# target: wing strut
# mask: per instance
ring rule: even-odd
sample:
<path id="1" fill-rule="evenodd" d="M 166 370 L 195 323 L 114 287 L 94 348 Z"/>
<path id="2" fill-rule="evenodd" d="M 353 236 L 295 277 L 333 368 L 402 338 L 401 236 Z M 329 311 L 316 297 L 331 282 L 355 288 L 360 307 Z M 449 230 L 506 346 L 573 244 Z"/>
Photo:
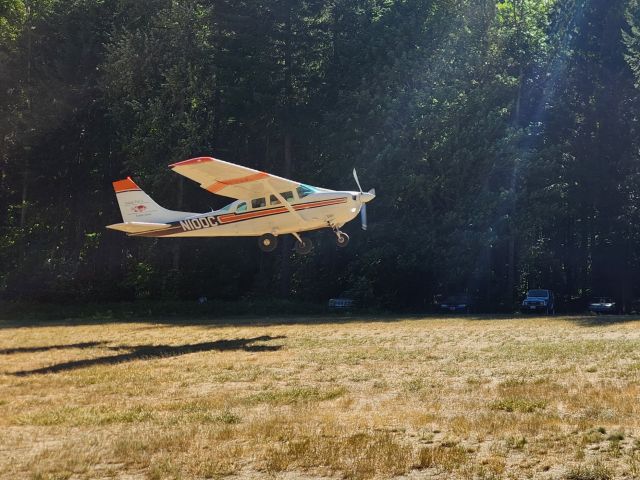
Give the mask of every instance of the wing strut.
<path id="1" fill-rule="evenodd" d="M 265 179 L 265 183 L 268 189 L 283 205 L 290 212 L 302 223 L 307 223 L 302 217 L 292 206 L 270 183 L 269 179 Z"/>

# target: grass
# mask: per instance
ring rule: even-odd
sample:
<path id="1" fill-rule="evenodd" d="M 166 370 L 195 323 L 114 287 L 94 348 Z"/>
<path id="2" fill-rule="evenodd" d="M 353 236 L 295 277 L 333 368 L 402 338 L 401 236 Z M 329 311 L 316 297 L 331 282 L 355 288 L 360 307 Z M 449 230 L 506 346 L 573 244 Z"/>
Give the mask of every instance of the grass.
<path id="1" fill-rule="evenodd" d="M 601 463 L 597 463 L 593 465 L 583 466 L 573 468 L 565 475 L 566 480 L 609 480 L 614 478 L 611 469 Z"/>
<path id="2" fill-rule="evenodd" d="M 182 478 L 265 477 L 392 478 L 398 476 L 460 479 L 543 478 L 589 480 L 636 478 L 640 470 L 640 320 L 628 317 L 624 322 L 594 323 L 582 318 L 508 318 L 280 317 L 209 320 L 207 316 L 159 318 L 151 315 L 140 322 L 114 312 L 111 318 L 41 322 L 15 317 L 0 322 L 0 479 Z"/>
<path id="3" fill-rule="evenodd" d="M 418 452 L 418 461 L 416 465 L 419 469 L 433 468 L 447 472 L 452 472 L 457 470 L 469 461 L 469 456 L 467 452 L 464 448 L 457 446 L 441 446 L 425 447 Z"/>
<path id="4" fill-rule="evenodd" d="M 251 395 L 246 399 L 247 403 L 266 403 L 272 405 L 286 405 L 304 403 L 309 403 L 335 399 L 343 395 L 347 390 L 343 387 L 324 389 L 313 387 L 296 386 L 296 387 L 281 389 L 271 389 L 255 394 Z"/>
<path id="5" fill-rule="evenodd" d="M 491 408 L 494 410 L 500 410 L 508 412 L 514 412 L 531 413 L 537 410 L 543 410 L 546 406 L 546 402 L 539 400 L 533 400 L 517 398 L 507 398 L 496 401 L 491 404 Z"/>

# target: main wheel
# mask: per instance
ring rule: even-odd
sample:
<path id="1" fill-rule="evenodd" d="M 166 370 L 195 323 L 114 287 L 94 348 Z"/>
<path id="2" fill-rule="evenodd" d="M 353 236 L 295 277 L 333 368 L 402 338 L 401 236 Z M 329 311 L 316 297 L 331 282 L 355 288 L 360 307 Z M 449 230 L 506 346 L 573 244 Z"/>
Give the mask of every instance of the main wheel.
<path id="1" fill-rule="evenodd" d="M 295 249 L 296 253 L 304 255 L 310 253 L 313 248 L 313 245 L 310 239 L 306 238 L 302 238 L 302 242 L 298 241 L 295 245 Z"/>
<path id="2" fill-rule="evenodd" d="M 349 237 L 346 233 L 342 232 L 338 232 L 336 239 L 336 242 L 337 246 L 342 248 L 347 246 L 349 242 Z"/>
<path id="3" fill-rule="evenodd" d="M 278 242 L 277 237 L 271 234 L 265 234 L 260 236 L 258 241 L 260 249 L 265 252 L 270 252 L 274 251 L 277 247 Z"/>

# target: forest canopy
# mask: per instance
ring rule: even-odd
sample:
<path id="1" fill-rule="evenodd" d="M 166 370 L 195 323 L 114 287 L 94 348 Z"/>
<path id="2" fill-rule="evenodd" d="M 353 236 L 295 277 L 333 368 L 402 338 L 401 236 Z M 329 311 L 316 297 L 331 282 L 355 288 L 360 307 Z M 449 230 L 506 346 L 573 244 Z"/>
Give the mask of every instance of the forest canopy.
<path id="1" fill-rule="evenodd" d="M 370 305 L 394 309 L 428 309 L 436 295 L 466 292 L 477 297 L 487 309 L 511 309 L 527 288 L 550 288 L 567 304 L 592 295 L 611 295 L 627 303 L 640 296 L 640 101 L 640 6 L 637 0 L 232 0 L 0 0 L 0 298 L 47 301 L 217 298 L 226 299 L 277 297 L 319 302 L 343 293 Z M 203 154 L 326 188 L 355 189 L 351 171 L 356 166 L 363 187 L 377 189 L 377 198 L 369 206 L 369 231 L 361 232 L 356 221 L 345 228 L 352 238 L 349 248 L 338 250 L 328 232 L 314 234 L 316 249 L 310 256 L 296 256 L 285 241 L 273 255 L 260 252 L 254 239 L 132 239 L 104 227 L 121 220 L 111 183 L 129 175 L 161 205 L 171 209 L 203 212 L 226 203 L 171 172 L 166 165 Z"/>

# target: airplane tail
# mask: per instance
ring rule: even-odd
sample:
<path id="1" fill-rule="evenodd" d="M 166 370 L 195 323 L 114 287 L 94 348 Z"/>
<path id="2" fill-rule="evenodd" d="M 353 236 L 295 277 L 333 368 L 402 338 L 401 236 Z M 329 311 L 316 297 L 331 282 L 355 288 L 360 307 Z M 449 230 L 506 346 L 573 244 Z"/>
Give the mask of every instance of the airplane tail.
<path id="1" fill-rule="evenodd" d="M 158 224 L 171 222 L 183 219 L 197 214 L 187 212 L 171 211 L 164 208 L 159 205 L 150 197 L 128 176 L 126 179 L 113 182 L 113 186 L 124 223 L 134 222 L 138 222 Z"/>

